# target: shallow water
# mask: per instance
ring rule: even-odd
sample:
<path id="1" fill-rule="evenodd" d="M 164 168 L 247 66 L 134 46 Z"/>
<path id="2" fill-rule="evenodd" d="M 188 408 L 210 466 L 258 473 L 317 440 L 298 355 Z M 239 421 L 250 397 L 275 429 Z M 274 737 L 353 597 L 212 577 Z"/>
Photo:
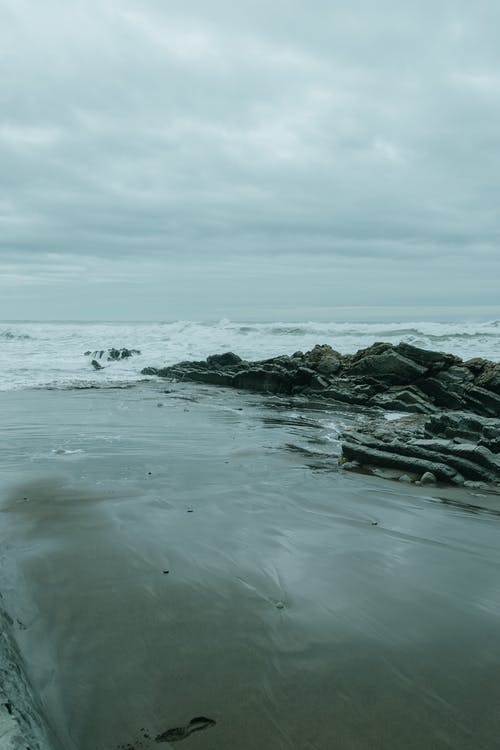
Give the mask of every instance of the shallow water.
<path id="1" fill-rule="evenodd" d="M 125 390 L 27 391 L 0 395 L 5 442 L 1 455 L 0 583 L 31 678 L 64 750 L 169 747 L 154 740 L 174 728 L 186 728 L 185 747 L 212 750 L 444 749 L 497 749 L 500 726 L 500 523 L 498 498 L 471 493 L 414 487 L 343 473 L 336 468 L 337 430 L 363 415 L 209 387 L 152 383 Z M 191 719 L 201 716 L 216 722 L 189 733 Z"/>

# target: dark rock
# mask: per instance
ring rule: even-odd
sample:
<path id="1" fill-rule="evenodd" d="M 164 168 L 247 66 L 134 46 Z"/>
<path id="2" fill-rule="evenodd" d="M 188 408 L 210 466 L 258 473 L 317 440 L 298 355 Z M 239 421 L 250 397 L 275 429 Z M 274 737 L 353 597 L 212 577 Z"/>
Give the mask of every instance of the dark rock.
<path id="1" fill-rule="evenodd" d="M 119 349 L 115 348 L 111 348 L 106 350 L 96 350 L 92 352 L 90 350 L 85 352 L 84 356 L 91 356 L 95 360 L 100 360 L 104 359 L 108 361 L 115 361 L 129 358 L 135 355 L 141 354 L 141 351 L 137 349 L 131 349 L 123 348 Z"/>
<path id="2" fill-rule="evenodd" d="M 227 352 L 222 354 L 217 354 L 207 357 L 207 363 L 212 367 L 224 367 L 231 366 L 239 364 L 244 361 L 240 357 L 232 352 Z"/>
<path id="3" fill-rule="evenodd" d="M 342 447 L 343 456 L 349 461 L 357 461 L 364 466 L 380 466 L 399 469 L 409 473 L 422 474 L 430 471 L 441 481 L 448 483 L 463 484 L 463 477 L 456 471 L 447 465 L 417 457 L 403 455 L 356 442 L 343 442 Z"/>
<path id="4" fill-rule="evenodd" d="M 396 411 L 425 414 L 435 411 L 436 407 L 425 398 L 425 394 L 413 385 L 406 388 L 400 389 L 391 388 L 384 392 L 374 395 L 370 400 L 370 404 L 388 411 Z"/>
<path id="5" fill-rule="evenodd" d="M 432 377 L 419 379 L 416 384 L 420 391 L 430 398 L 435 405 L 442 408 L 453 409 L 459 409 L 463 407 L 463 399 L 453 390 L 445 385 L 437 379 Z"/>
<path id="6" fill-rule="evenodd" d="M 273 368 L 264 368 L 263 367 L 243 370 L 232 376 L 232 385 L 242 389 L 246 389 L 254 391 L 262 391 L 266 392 L 290 394 L 292 391 L 293 381 L 289 374 L 285 369 L 277 367 Z"/>
<path id="7" fill-rule="evenodd" d="M 473 375 L 468 368 L 454 365 L 447 369 L 440 372 L 436 375 L 436 380 L 443 384 L 446 387 L 455 387 L 459 388 L 465 386 L 473 381 Z"/>
<path id="8" fill-rule="evenodd" d="M 493 417 L 500 417 L 500 397 L 493 392 L 476 386 L 468 386 L 463 395 L 463 399 L 464 405 L 474 412 Z"/>
<path id="9" fill-rule="evenodd" d="M 102 370 L 103 368 L 103 367 L 99 362 L 94 359 L 91 362 L 91 364 L 95 370 Z"/>
<path id="10" fill-rule="evenodd" d="M 500 443 L 500 420 L 487 418 L 465 412 L 450 412 L 434 415 L 426 422 L 424 432 L 427 437 L 449 438 L 474 443 L 487 448 L 493 453 L 498 453 L 498 447 Z"/>
<path id="11" fill-rule="evenodd" d="M 370 400 L 377 392 L 377 387 L 367 384 L 357 384 L 346 378 L 338 378 L 327 386 L 327 388 L 322 392 L 323 397 L 345 403 L 356 405 L 367 405 Z"/>
<path id="12" fill-rule="evenodd" d="M 491 361 L 481 358 L 474 358 L 467 360 L 464 364 L 476 377 L 485 371 L 484 370 L 490 367 L 492 363 Z"/>
<path id="13" fill-rule="evenodd" d="M 500 396 L 500 363 L 492 364 L 490 361 L 476 380 L 476 385 L 482 388 L 484 388 L 495 393 Z"/>
<path id="14" fill-rule="evenodd" d="M 206 361 L 184 362 L 165 368 L 145 368 L 142 373 L 276 394 L 312 396 L 377 411 L 396 411 L 408 414 L 404 420 L 373 419 L 360 431 L 342 435 L 343 460 L 355 469 L 356 462 L 374 471 L 396 473 L 398 479 L 403 471 L 416 478 L 430 472 L 441 482 L 483 481 L 488 483 L 500 480 L 500 396 L 497 392 L 500 365 L 484 360 L 471 360 L 465 363 L 453 355 L 425 350 L 402 343 L 396 346 L 379 342 L 352 355 L 342 356 L 328 345 L 318 345 L 307 353 L 297 352 L 291 357 L 285 355 L 255 362 L 247 362 L 231 352 L 208 357 Z"/>
<path id="15" fill-rule="evenodd" d="M 335 374 L 341 369 L 341 365 L 342 355 L 338 352 L 333 350 L 331 346 L 325 344 L 323 345 L 317 345 L 305 355 L 308 365 L 322 374 L 327 376 Z"/>
<path id="16" fill-rule="evenodd" d="M 431 374 L 439 371 L 445 367 L 450 367 L 457 364 L 461 364 L 461 359 L 454 355 L 441 352 L 436 352 L 427 350 L 402 342 L 395 347 L 396 351 L 427 369 Z"/>
<path id="17" fill-rule="evenodd" d="M 414 473 L 430 471 L 436 475 L 439 480 L 460 484 L 462 479 L 492 483 L 500 478 L 500 457 L 485 446 L 478 445 L 476 441 L 464 442 L 454 436 L 452 426 L 461 421 L 448 415 L 438 415 L 429 417 L 424 427 L 424 434 L 428 434 L 429 426 L 436 432 L 451 434 L 452 438 L 422 437 L 420 423 L 405 423 L 406 435 L 392 423 L 380 420 L 373 420 L 364 427 L 363 431 L 347 432 L 342 436 L 342 458 L 349 461 L 356 460 L 370 468 L 400 469 Z M 482 434 L 485 427 L 492 427 L 484 418 L 465 426 L 468 433 L 477 435 Z M 439 467 L 437 474 L 435 467 L 431 469 L 431 463 Z M 445 472 L 443 466 L 447 467 Z"/>
<path id="18" fill-rule="evenodd" d="M 408 384 L 413 382 L 420 377 L 426 372 L 426 368 L 416 363 L 392 349 L 385 349 L 380 354 L 366 356 L 352 363 L 347 371 L 349 375 L 362 376 L 368 376 L 376 380 L 379 380 L 389 385 L 398 384 Z"/>
<path id="19" fill-rule="evenodd" d="M 474 443 L 458 443 L 448 440 L 439 440 L 417 439 L 410 442 L 412 448 L 423 449 L 439 453 L 441 459 L 452 463 L 458 470 L 467 475 L 472 476 L 472 472 L 482 476 L 476 478 L 483 478 L 492 482 L 496 475 L 500 475 L 500 459 L 488 449 L 483 446 L 479 446 Z"/>

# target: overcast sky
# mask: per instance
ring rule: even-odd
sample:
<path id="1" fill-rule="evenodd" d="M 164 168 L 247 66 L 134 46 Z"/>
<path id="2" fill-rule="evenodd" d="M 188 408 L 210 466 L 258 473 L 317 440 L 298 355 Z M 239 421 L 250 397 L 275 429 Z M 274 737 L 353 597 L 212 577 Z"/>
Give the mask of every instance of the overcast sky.
<path id="1" fill-rule="evenodd" d="M 0 0 L 0 318 L 164 319 L 187 318 L 292 319 L 329 317 L 336 306 L 500 305 L 500 5 L 499 1 L 385 0 L 198 0 Z"/>

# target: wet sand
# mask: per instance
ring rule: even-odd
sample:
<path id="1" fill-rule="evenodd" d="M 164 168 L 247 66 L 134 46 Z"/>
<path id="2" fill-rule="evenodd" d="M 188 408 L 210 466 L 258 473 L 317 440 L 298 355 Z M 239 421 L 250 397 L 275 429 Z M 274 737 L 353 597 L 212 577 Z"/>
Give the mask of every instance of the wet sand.
<path id="1" fill-rule="evenodd" d="M 330 426 L 358 418 L 341 411 L 325 413 L 263 397 L 196 386 L 171 386 L 154 383 L 127 390 L 30 391 L 0 395 L 6 441 L 0 457 L 0 588 L 14 624 L 14 633 L 49 722 L 65 750 L 103 750 L 170 747 L 172 738 L 195 750 L 304 750 L 497 749 L 500 723 L 500 499 L 478 493 L 414 487 L 343 473 L 323 454 L 336 451 Z"/>

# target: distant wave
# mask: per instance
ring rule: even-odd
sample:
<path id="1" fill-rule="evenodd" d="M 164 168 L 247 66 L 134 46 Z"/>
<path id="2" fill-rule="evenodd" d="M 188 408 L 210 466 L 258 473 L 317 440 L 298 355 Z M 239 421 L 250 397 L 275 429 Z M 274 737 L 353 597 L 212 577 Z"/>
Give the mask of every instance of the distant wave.
<path id="1" fill-rule="evenodd" d="M 9 330 L 0 331 L 0 339 L 5 341 L 16 340 L 30 340 L 34 338 L 27 334 L 17 334 L 11 333 L 13 332 Z"/>
<path id="2" fill-rule="evenodd" d="M 496 333 L 484 331 L 478 331 L 472 333 L 464 332 L 460 332 L 444 334 L 420 334 L 423 336 L 434 341 L 462 340 L 484 338 L 500 339 L 500 331 Z"/>

